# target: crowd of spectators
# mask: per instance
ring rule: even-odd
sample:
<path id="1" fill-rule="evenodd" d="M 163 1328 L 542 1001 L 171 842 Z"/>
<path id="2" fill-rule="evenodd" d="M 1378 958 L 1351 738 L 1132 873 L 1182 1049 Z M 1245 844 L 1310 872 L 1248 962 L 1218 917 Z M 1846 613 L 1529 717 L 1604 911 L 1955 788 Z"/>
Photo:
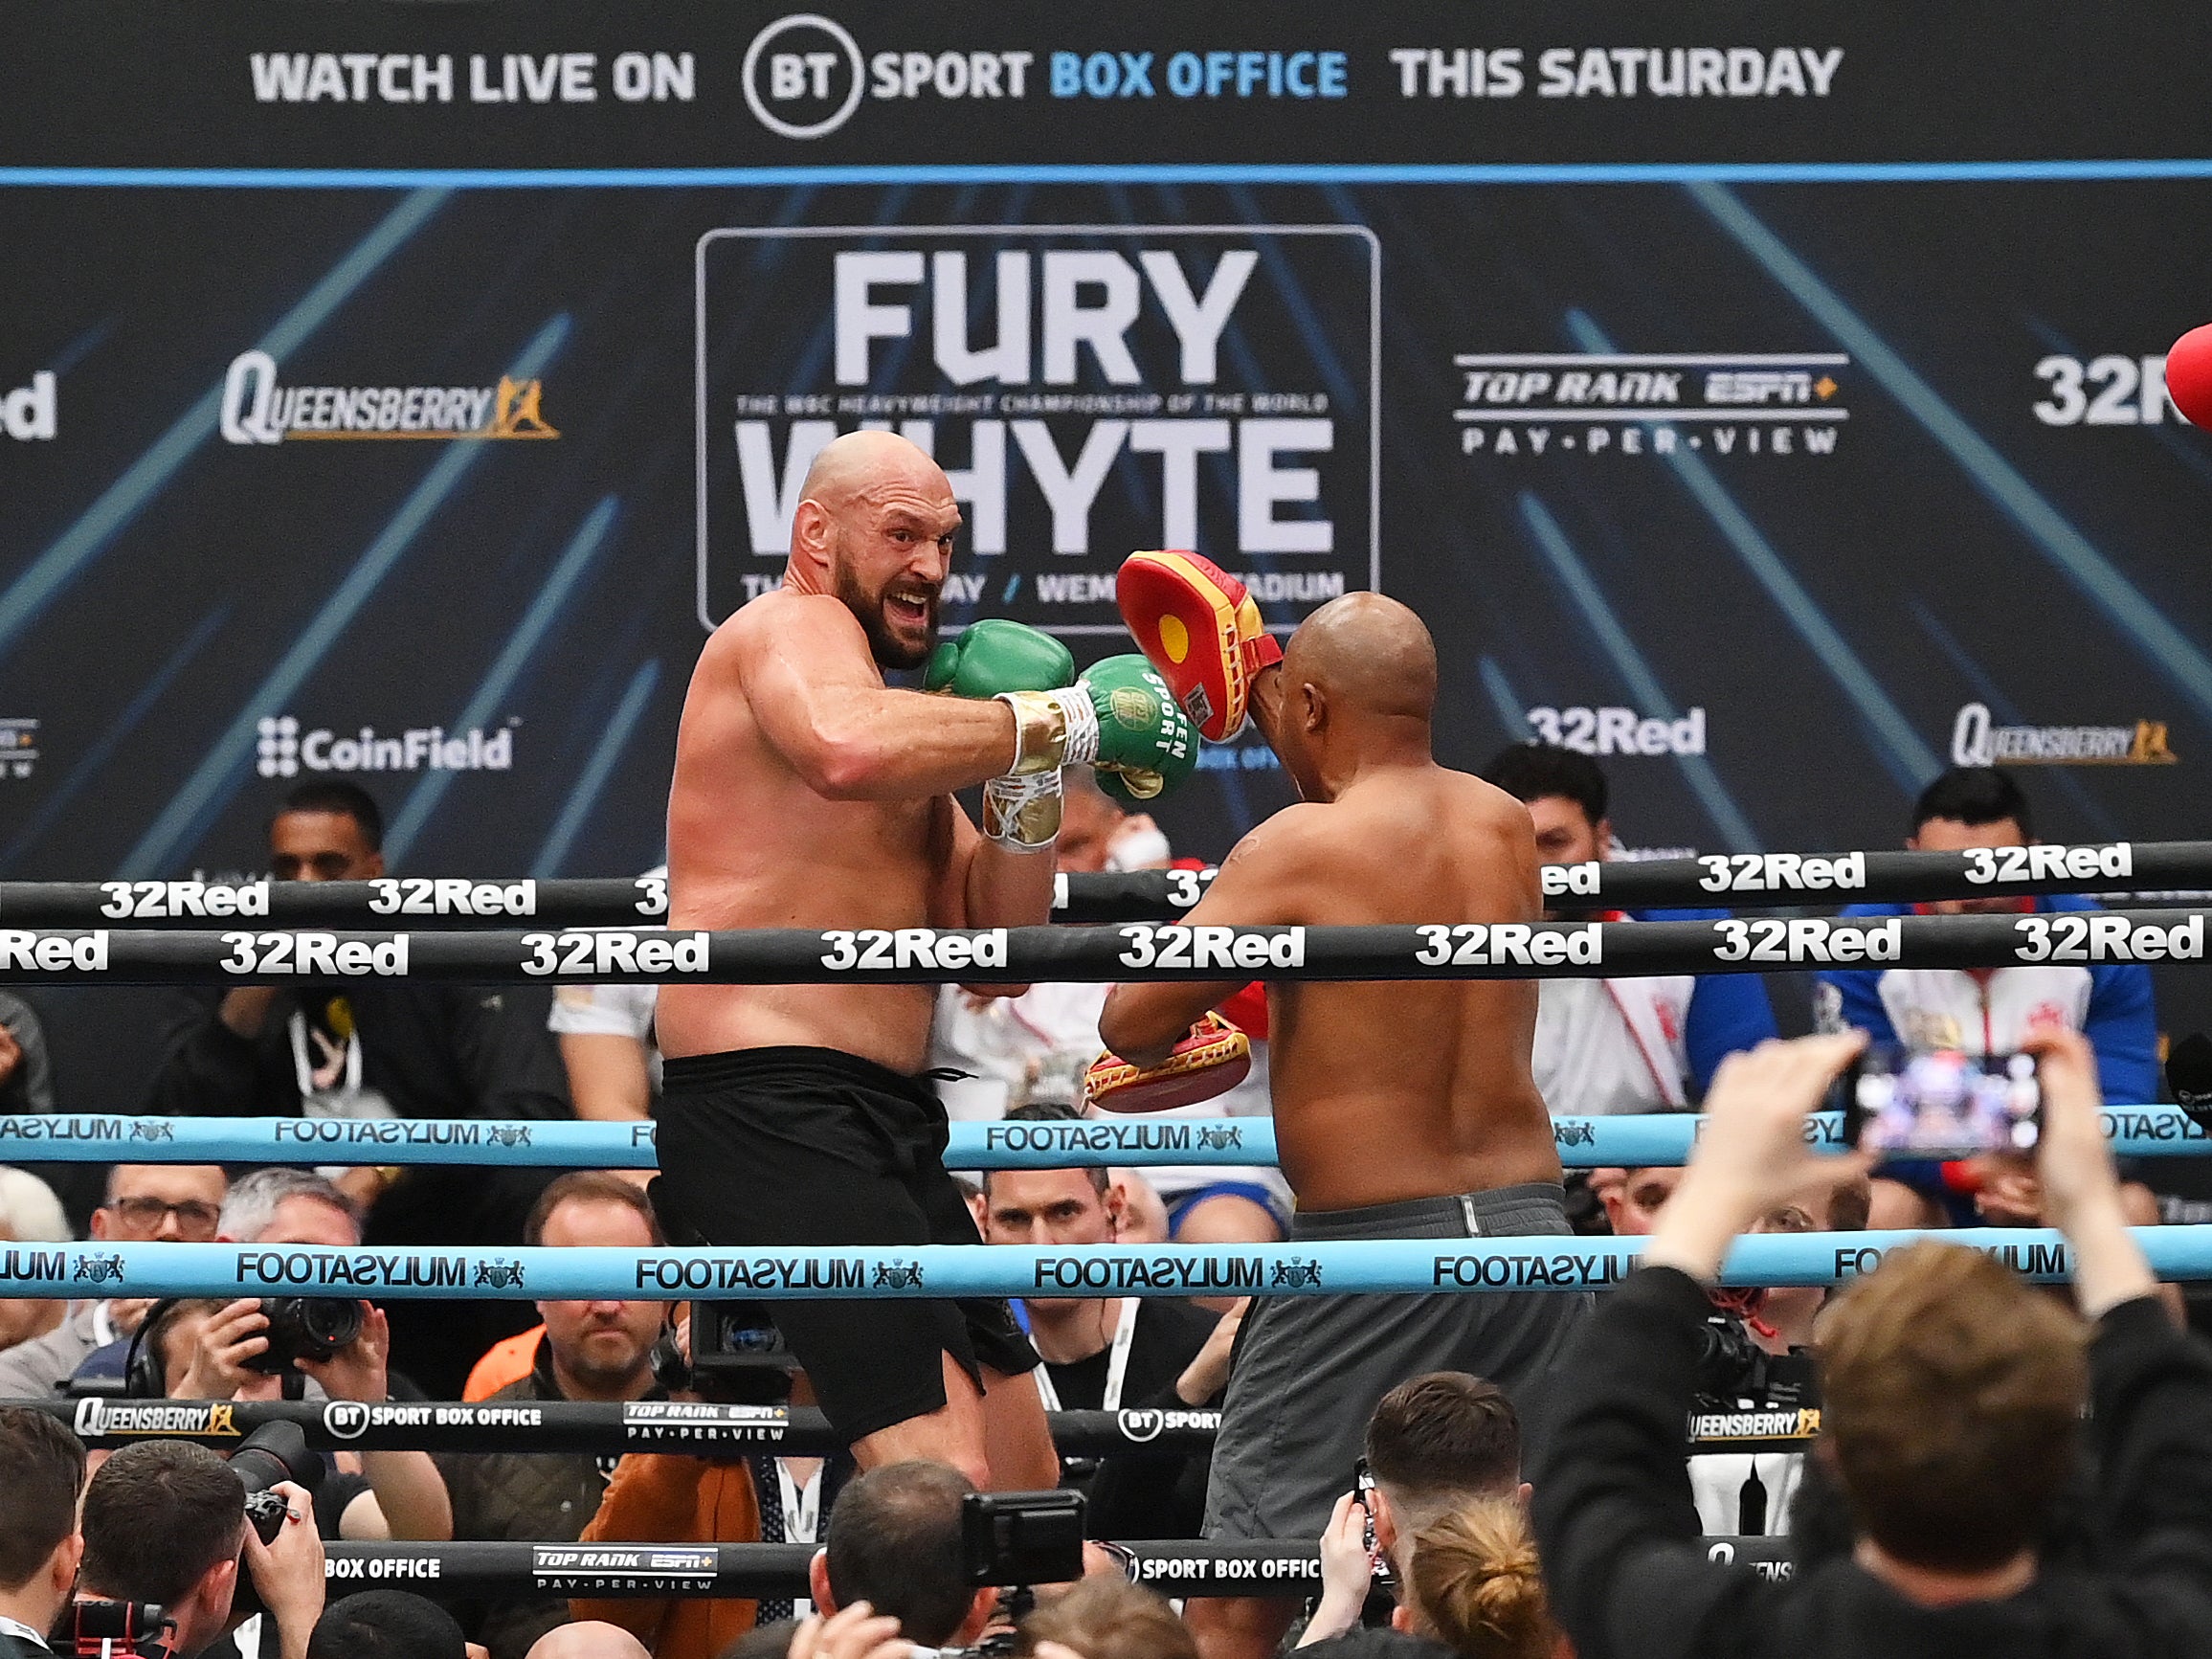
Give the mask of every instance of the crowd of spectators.
<path id="1" fill-rule="evenodd" d="M 1545 1401 L 1553 1432 L 1525 1470 L 1516 1402 L 1486 1379 L 1448 1371 L 1405 1379 L 1381 1400 L 1321 1544 L 1322 1590 L 1290 1640 L 1318 1652 L 1544 1659 L 1704 1652 L 2149 1654 L 2212 1650 L 2212 1367 L 2125 1229 L 2160 1213 L 2140 1171 L 2114 1167 L 2095 1125 L 2097 1101 L 2160 1098 L 2159 1042 L 2149 971 L 2125 965 L 1828 971 L 1786 1020 L 1754 975 L 1544 981 L 1534 1042 L 1538 1083 L 1555 1113 L 1709 1112 L 1690 1166 L 1588 1171 L 1577 1225 L 1649 1240 L 1645 1267 L 1605 1298 Z M 877 1659 L 981 1643 L 1047 1659 L 1176 1659 L 1201 1650 L 1173 1609 L 1093 1550 L 1090 1574 L 1023 1611 L 961 1570 L 966 1477 L 943 1466 L 778 1455 L 776 1451 L 318 1453 L 317 1480 L 277 1484 L 284 1512 L 267 1537 L 248 1517 L 238 1471 L 201 1446 L 160 1439 L 88 1457 L 56 1412 L 0 1407 L 0 1659 L 66 1651 L 116 1619 L 158 1620 L 135 1650 L 306 1659 Z M 229 990 L 181 999 L 144 1109 L 169 1115 L 644 1119 L 658 1090 L 651 988 L 566 986 L 558 996 L 405 982 Z M 277 1355 L 261 1300 L 0 1300 L 0 1401 L 115 1392 L 195 1400 L 694 1401 L 689 1312 L 653 1301 L 428 1301 L 362 1307 L 358 1331 L 326 1357 Z M 641 1180 L 619 1172 L 416 1167 L 306 1170 L 116 1164 L 83 1227 L 93 1240 L 654 1247 L 665 1233 Z M 818 1544 L 804 1593 L 754 1599 L 418 1596 L 386 1588 L 325 1601 L 324 1540 Z M 1801 1126 L 1858 1042 L 1830 1034 L 1776 1044 L 1777 1024 L 2041 1059 L 2048 1121 L 2038 1155 L 1881 1167 L 1806 1155 Z M 1283 1238 L 1289 1195 L 1272 1168 L 985 1172 L 971 1201 L 986 1244 L 1270 1243 Z M 1048 1409 L 1201 1412 L 1221 1402 L 1243 1304 L 1086 1295 L 1017 1302 Z M 1077 1118 L 1105 987 L 1040 985 L 1009 999 L 943 989 L 932 1056 L 951 1117 Z M 2075 1312 L 1975 1253 L 1932 1244 L 1900 1253 L 1850 1289 L 1712 1290 L 1721 1251 L 1737 1233 L 2053 1224 L 2076 1248 Z M 1819 1376 L 1820 1450 L 1685 1451 L 1692 1402 L 1709 1399 L 1716 1320 L 1786 1376 Z M 1062 1463 L 1092 1539 L 1198 1537 L 1209 1475 L 1203 1453 L 1133 1450 Z M 1608 781 L 1587 755 L 1522 744 L 1485 773 L 1529 805 L 1547 863 L 1615 857 Z M 270 822 L 269 868 L 285 881 L 382 874 L 379 810 L 351 784 L 297 789 Z M 1910 847 L 2005 847 L 2033 840 L 2031 808 L 2010 776 L 1980 768 L 1945 773 L 1916 803 Z M 1068 790 L 1061 868 L 1163 867 L 1173 855 L 1157 825 L 1079 779 Z M 0 993 L 0 1113 L 70 1109 L 33 1004 Z M 71 1239 L 64 1202 L 35 1173 L 0 1167 L 0 1240 Z M 1253 1078 L 1196 1114 L 1266 1111 L 1265 1002 L 1254 987 L 1226 1010 L 1253 1035 Z M 1786 1535 L 1796 1575 L 1763 1579 L 1709 1561 L 1704 1536 Z M 782 1358 L 762 1312 L 758 1403 L 810 1403 L 808 1380 Z M 2084 909 L 2089 899 L 1934 903 L 1922 909 Z"/>

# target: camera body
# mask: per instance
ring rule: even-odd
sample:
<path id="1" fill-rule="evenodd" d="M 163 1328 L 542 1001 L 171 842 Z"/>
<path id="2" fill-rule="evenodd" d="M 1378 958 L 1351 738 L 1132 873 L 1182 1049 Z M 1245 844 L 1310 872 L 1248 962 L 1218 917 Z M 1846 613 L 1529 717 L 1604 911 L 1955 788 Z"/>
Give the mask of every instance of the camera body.
<path id="1" fill-rule="evenodd" d="M 298 1360 L 327 1361 L 359 1337 L 365 1319 L 361 1301 L 344 1298 L 281 1296 L 263 1298 L 260 1309 L 269 1322 L 265 1334 L 268 1345 L 262 1353 L 244 1361 L 245 1368 L 266 1375 L 279 1375 L 296 1368 Z"/>
<path id="2" fill-rule="evenodd" d="M 303 1429 L 294 1422 L 267 1423 L 245 1438 L 226 1460 L 246 1489 L 245 1511 L 248 1521 L 264 1546 L 273 1543 L 287 1521 L 289 1506 L 284 1495 L 272 1490 L 278 1482 L 290 1481 L 312 1494 L 318 1490 L 324 1469 L 322 1458 L 308 1449 Z M 234 1615 L 249 1615 L 262 1610 L 247 1560 L 241 1556 L 233 1603 Z"/>
<path id="3" fill-rule="evenodd" d="M 962 1557 L 965 1581 L 976 1589 L 994 1585 L 1010 1592 L 1000 1605 L 1009 1627 L 994 1632 L 973 1648 L 938 1649 L 940 1659 L 1001 1659 L 1014 1651 L 1014 1624 L 1034 1607 L 1033 1584 L 1067 1582 L 1083 1576 L 1085 1501 L 1079 1491 L 1060 1490 L 1021 1492 L 969 1493 L 962 1502 Z"/>
<path id="4" fill-rule="evenodd" d="M 687 1362 L 677 1343 L 673 1325 L 665 1329 L 652 1355 L 656 1381 L 670 1392 L 688 1391 L 712 1403 L 773 1407 L 788 1402 L 795 1362 L 764 1303 L 749 1301 L 696 1301 L 691 1304 L 690 1357 Z"/>
<path id="5" fill-rule="evenodd" d="M 1754 1340 L 1743 1317 L 1737 1312 L 1718 1310 L 1709 1314 L 1701 1331 L 1701 1345 L 1695 1377 L 1699 1405 L 1723 1410 L 1788 1410 L 1820 1404 L 1813 1358 L 1809 1350 L 1794 1349 L 1785 1355 L 1771 1354 Z"/>

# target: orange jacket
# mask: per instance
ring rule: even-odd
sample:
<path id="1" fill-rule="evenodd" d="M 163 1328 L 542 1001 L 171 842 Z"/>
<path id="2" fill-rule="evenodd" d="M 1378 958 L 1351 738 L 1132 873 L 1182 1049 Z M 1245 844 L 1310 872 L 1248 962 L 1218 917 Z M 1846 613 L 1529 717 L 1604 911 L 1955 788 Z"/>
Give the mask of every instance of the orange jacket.
<path id="1" fill-rule="evenodd" d="M 749 1468 L 743 1462 L 713 1462 L 695 1456 L 631 1452 L 620 1460 L 596 1513 L 581 1535 L 585 1542 L 757 1542 L 760 1536 L 759 1506 Z M 570 1600 L 572 1618 L 613 1623 L 636 1635 L 659 1659 L 713 1659 L 731 1640 L 754 1627 L 757 1604 L 751 1600 L 685 1597 L 651 1600 Z"/>

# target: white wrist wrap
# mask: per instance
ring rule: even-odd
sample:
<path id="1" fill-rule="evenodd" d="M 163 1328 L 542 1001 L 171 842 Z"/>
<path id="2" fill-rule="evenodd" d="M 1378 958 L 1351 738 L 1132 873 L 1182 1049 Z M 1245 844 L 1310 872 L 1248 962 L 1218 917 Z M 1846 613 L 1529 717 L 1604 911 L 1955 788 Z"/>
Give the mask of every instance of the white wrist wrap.
<path id="1" fill-rule="evenodd" d="M 1001 775 L 984 781 L 982 832 L 994 842 L 1017 853 L 1048 850 L 1055 844 L 1061 821 L 1063 801 L 1061 773 L 1057 770 L 1037 773 Z"/>
<path id="2" fill-rule="evenodd" d="M 1093 763 L 1100 746 L 1097 716 L 1086 690 L 1081 685 L 1049 691 L 1001 692 L 995 698 L 1013 709 L 1017 723 L 1017 751 L 1011 775 L 1055 773 L 1063 765 Z"/>

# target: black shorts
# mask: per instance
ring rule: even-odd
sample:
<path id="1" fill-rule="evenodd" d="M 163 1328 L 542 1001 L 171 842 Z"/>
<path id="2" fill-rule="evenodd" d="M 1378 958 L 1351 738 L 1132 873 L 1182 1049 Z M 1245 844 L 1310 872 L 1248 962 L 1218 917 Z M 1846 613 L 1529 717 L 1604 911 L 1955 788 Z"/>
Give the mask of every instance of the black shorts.
<path id="1" fill-rule="evenodd" d="M 708 1243 L 716 1246 L 977 1244 L 981 1242 L 964 1198 L 941 1161 L 949 1134 L 946 1114 L 927 1084 L 838 1050 L 783 1045 L 666 1060 L 657 1114 L 660 1199 Z M 946 1404 L 941 1355 L 950 1355 L 980 1388 L 983 1367 L 1006 1377 L 1024 1373 L 1039 1363 L 1003 1299 L 774 1300 L 768 1305 L 787 1343 L 805 1369 L 831 1424 L 850 1442 Z"/>

